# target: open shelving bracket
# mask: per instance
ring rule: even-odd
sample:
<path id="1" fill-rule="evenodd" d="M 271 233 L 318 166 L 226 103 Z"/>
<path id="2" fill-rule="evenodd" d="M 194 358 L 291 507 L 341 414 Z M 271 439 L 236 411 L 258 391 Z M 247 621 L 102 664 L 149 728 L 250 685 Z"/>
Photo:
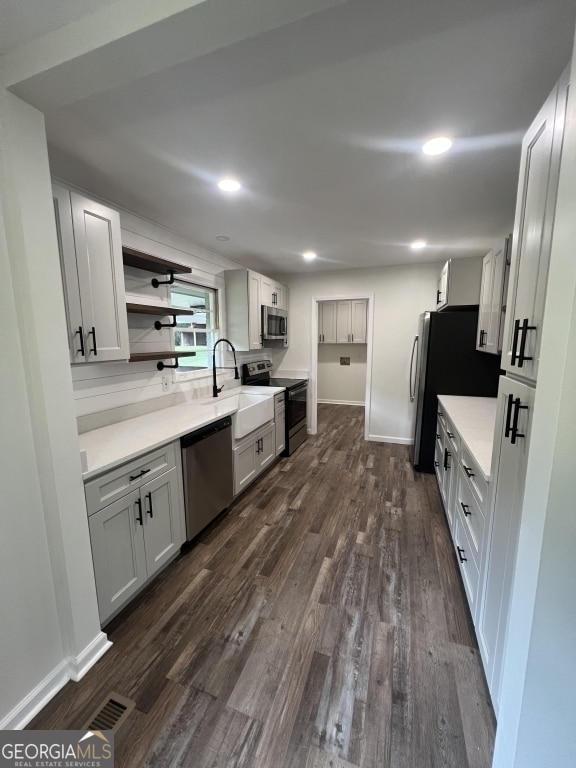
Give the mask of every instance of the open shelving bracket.
<path id="1" fill-rule="evenodd" d="M 176 327 L 177 323 L 176 319 L 177 315 L 172 315 L 172 319 L 173 319 L 171 323 L 161 323 L 159 320 L 155 321 L 154 326 L 156 330 L 160 330 L 163 328 L 172 328 Z"/>
<path id="2" fill-rule="evenodd" d="M 151 283 L 154 288 L 158 288 L 161 285 L 170 285 L 175 282 L 174 271 L 169 269 L 167 273 L 169 276 L 168 280 L 159 281 L 156 277 L 151 280 Z"/>
<path id="3" fill-rule="evenodd" d="M 166 364 L 162 361 L 158 361 L 157 364 L 157 368 L 160 372 L 161 371 L 165 369 L 177 369 L 179 366 L 178 360 L 176 358 L 175 364 Z"/>

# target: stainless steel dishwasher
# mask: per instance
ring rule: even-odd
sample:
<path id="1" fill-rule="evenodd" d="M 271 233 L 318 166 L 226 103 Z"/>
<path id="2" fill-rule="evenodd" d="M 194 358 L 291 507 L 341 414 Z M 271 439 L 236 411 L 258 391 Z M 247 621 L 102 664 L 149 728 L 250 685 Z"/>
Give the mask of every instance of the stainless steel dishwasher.
<path id="1" fill-rule="evenodd" d="M 186 526 L 187 540 L 191 540 L 229 505 L 233 498 L 233 477 L 231 423 L 231 417 L 227 417 L 197 430 L 181 438 L 186 516 Z"/>

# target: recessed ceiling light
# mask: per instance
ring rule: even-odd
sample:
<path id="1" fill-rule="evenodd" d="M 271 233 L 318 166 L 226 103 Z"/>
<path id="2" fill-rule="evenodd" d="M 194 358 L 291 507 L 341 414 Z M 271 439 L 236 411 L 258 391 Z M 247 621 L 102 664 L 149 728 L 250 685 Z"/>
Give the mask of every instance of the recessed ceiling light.
<path id="1" fill-rule="evenodd" d="M 420 250 L 426 247 L 427 243 L 423 240 L 416 240 L 411 243 L 411 246 L 410 246 L 412 250 Z"/>
<path id="2" fill-rule="evenodd" d="M 303 259 L 311 261 L 317 258 L 317 254 L 315 252 L 311 251 L 307 251 L 302 254 Z"/>
<path id="3" fill-rule="evenodd" d="M 228 241 L 231 239 L 227 236 L 219 235 L 221 236 L 216 236 L 216 239 L 219 241 Z"/>
<path id="4" fill-rule="evenodd" d="M 436 137 L 429 140 L 423 145 L 422 150 L 425 154 L 432 155 L 436 155 L 441 154 L 449 150 L 452 146 L 452 140 L 447 137 L 439 136 L 441 137 Z"/>
<path id="5" fill-rule="evenodd" d="M 218 182 L 218 186 L 222 191 L 229 192 L 235 192 L 241 189 L 241 184 L 238 180 L 231 178 L 223 178 Z"/>

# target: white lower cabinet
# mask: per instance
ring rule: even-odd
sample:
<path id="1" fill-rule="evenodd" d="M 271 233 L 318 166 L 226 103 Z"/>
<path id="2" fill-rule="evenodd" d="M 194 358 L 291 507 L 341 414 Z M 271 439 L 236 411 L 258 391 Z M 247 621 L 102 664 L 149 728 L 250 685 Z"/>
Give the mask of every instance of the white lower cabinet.
<path id="1" fill-rule="evenodd" d="M 286 409 L 284 392 L 275 395 L 275 455 L 279 456 L 286 447 L 286 430 L 285 413 Z"/>
<path id="2" fill-rule="evenodd" d="M 238 495 L 273 461 L 276 455 L 276 424 L 272 421 L 252 433 L 240 441 L 233 449 L 234 485 L 234 494 Z"/>
<path id="3" fill-rule="evenodd" d="M 493 464 L 494 471 L 494 483 L 491 521 L 486 537 L 482 570 L 485 574 L 483 598 L 480 608 L 477 629 L 478 641 L 495 710 L 498 714 L 503 655 L 507 629 L 513 577 L 514 572 L 527 465 L 529 440 L 535 389 L 503 376 L 500 381 Z"/>
<path id="4" fill-rule="evenodd" d="M 143 460 L 136 460 L 126 466 L 126 473 L 135 487 L 113 502 L 103 506 L 98 503 L 94 489 L 104 487 L 108 481 L 107 474 L 87 484 L 87 501 L 92 552 L 101 624 L 103 624 L 119 610 L 165 565 L 177 555 L 185 539 L 182 483 L 179 468 L 175 466 L 146 482 L 147 472 L 142 470 Z M 111 481 L 116 482 L 120 470 L 113 470 L 109 475 Z M 172 455 L 178 458 L 179 452 L 173 451 Z M 158 452 L 149 455 L 155 459 Z"/>

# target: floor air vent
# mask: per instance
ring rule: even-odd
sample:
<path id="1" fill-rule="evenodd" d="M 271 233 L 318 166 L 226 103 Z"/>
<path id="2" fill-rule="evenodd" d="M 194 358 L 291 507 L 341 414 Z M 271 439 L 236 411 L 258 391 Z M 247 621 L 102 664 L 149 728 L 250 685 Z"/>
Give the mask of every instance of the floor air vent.
<path id="1" fill-rule="evenodd" d="M 125 721 L 135 706 L 134 702 L 115 692 L 111 692 L 104 700 L 87 721 L 82 729 L 93 730 L 110 730 L 117 731 L 122 723 Z"/>

